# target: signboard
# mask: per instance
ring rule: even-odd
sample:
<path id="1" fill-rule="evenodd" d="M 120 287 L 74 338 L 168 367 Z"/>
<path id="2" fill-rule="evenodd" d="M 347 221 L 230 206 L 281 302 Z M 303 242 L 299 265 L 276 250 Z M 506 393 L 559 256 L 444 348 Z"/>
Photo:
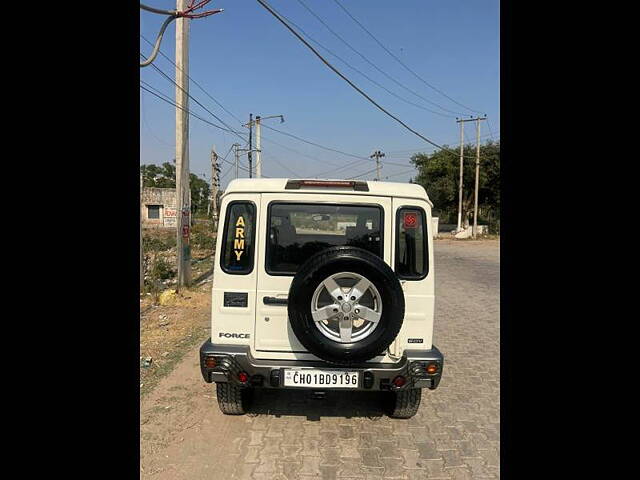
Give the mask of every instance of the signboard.
<path id="1" fill-rule="evenodd" d="M 177 209 L 173 207 L 166 207 L 165 205 L 163 215 L 163 221 L 164 227 L 176 227 L 177 223 Z"/>

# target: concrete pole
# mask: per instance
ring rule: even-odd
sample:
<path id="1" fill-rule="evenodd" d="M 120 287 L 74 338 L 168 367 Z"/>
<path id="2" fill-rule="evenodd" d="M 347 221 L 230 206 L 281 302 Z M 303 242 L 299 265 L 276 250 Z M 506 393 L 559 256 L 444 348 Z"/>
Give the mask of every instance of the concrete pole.
<path id="1" fill-rule="evenodd" d="M 218 156 L 215 150 L 215 144 L 212 149 L 211 164 L 212 162 L 211 179 L 211 190 L 212 200 L 211 205 L 212 211 L 213 227 L 213 231 L 216 232 L 217 228 L 218 213 L 217 200 L 219 177 L 218 172 L 218 164 L 217 162 Z"/>
<path id="2" fill-rule="evenodd" d="M 176 183 L 177 217 L 177 268 L 178 272 L 177 285 L 177 290 L 184 286 L 189 286 L 191 282 L 191 269 L 190 232 L 191 204 L 189 178 L 189 133 L 188 96 L 189 82 L 187 77 L 189 64 L 188 55 L 189 19 L 179 17 L 176 21 L 176 68 L 175 72 L 176 88 L 176 105 L 183 108 L 176 108 Z M 176 9 L 183 12 L 187 7 L 187 0 L 176 0 Z"/>
<path id="3" fill-rule="evenodd" d="M 464 147 L 464 131 L 463 133 L 464 125 L 464 121 L 460 121 L 460 161 L 459 184 L 459 205 L 458 214 L 457 231 L 460 231 L 462 228 L 462 219 L 463 185 L 463 169 Z"/>
<path id="4" fill-rule="evenodd" d="M 142 209 L 142 199 L 143 181 L 143 177 L 141 172 L 140 175 L 140 223 L 140 283 L 140 291 L 142 292 L 144 289 L 144 263 L 143 246 L 142 225 L 143 214 Z"/>
<path id="5" fill-rule="evenodd" d="M 235 159 L 235 178 L 237 179 L 239 176 L 239 153 L 238 148 L 239 144 L 233 144 Z"/>
<path id="6" fill-rule="evenodd" d="M 473 238 L 477 238 L 477 225 L 478 203 L 479 177 L 480 155 L 480 118 L 477 118 L 476 122 L 477 124 L 476 128 L 477 132 L 476 162 L 475 183 L 474 217 L 473 228 Z"/>
<path id="7" fill-rule="evenodd" d="M 371 158 L 375 158 L 376 162 L 376 180 L 380 182 L 380 164 L 379 160 L 381 157 L 385 157 L 384 153 L 378 150 L 373 153 L 370 157 Z"/>
<path id="8" fill-rule="evenodd" d="M 261 116 L 256 116 L 255 124 L 256 126 L 256 178 L 262 178 L 261 169 L 261 122 L 260 124 Z"/>
<path id="9" fill-rule="evenodd" d="M 253 115 L 254 114 L 250 113 L 249 122 L 248 127 L 249 125 L 249 143 L 247 155 L 248 155 L 249 173 L 249 178 L 252 178 L 253 173 L 252 156 L 252 143 L 253 121 Z"/>

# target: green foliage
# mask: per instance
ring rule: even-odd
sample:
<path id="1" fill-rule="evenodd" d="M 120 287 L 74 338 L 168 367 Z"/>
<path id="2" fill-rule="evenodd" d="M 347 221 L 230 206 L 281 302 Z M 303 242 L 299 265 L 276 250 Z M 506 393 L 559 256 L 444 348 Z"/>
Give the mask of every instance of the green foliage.
<path id="1" fill-rule="evenodd" d="M 446 151 L 439 150 L 431 154 L 418 153 L 411 157 L 411 161 L 418 169 L 419 173 L 411 182 L 423 185 L 434 205 L 433 216 L 440 216 L 440 223 L 456 223 L 458 207 L 459 169 L 459 155 Z M 480 169 L 478 202 L 479 206 L 478 223 L 488 223 L 491 231 L 499 231 L 500 213 L 500 143 L 490 141 L 480 147 Z M 463 220 L 467 219 L 471 224 L 473 218 L 475 179 L 475 163 L 476 147 L 472 145 L 464 145 L 463 189 Z M 450 148 L 455 151 L 455 147 Z"/>
<path id="2" fill-rule="evenodd" d="M 207 250 L 213 250 L 215 246 L 215 238 L 213 234 L 210 230 L 210 226 L 206 224 L 197 223 L 192 227 L 191 232 L 190 240 L 192 246 L 200 249 Z"/>
<path id="3" fill-rule="evenodd" d="M 157 235 L 147 234 L 143 235 L 143 252 L 155 252 L 166 251 L 176 246 L 177 242 L 176 236 L 174 231 L 170 231 L 171 235 Z"/>

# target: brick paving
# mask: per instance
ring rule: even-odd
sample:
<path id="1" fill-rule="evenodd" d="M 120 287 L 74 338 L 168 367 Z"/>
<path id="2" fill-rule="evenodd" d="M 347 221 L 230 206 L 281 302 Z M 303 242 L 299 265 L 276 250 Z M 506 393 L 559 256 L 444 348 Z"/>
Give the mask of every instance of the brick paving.
<path id="1" fill-rule="evenodd" d="M 212 386 L 203 383 L 193 357 L 189 358 L 170 375 L 172 396 L 163 391 L 142 405 L 142 420 L 151 419 L 141 430 L 142 442 L 149 442 L 142 450 L 142 478 L 282 480 L 301 479 L 486 479 L 499 477 L 500 404 L 499 387 L 499 249 L 496 241 L 479 242 L 440 240 L 435 242 L 436 284 L 436 310 L 434 342 L 445 355 L 444 376 L 437 391 L 423 390 L 422 406 L 414 418 L 406 420 L 389 419 L 380 409 L 379 394 L 368 392 L 329 392 L 324 400 L 311 399 L 304 391 L 259 391 L 251 414 L 239 417 L 224 416 L 218 411 Z M 178 406 L 164 415 L 150 415 L 165 404 Z"/>

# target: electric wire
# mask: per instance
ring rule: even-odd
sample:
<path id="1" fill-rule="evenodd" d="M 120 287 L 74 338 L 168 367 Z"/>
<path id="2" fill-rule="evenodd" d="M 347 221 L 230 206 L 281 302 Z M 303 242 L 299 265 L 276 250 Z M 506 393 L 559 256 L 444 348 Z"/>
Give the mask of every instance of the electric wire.
<path id="1" fill-rule="evenodd" d="M 186 112 L 190 115 L 209 125 L 224 131 L 229 131 L 205 119 L 185 108 L 176 104 L 176 103 L 167 98 L 164 98 L 161 94 L 157 93 L 156 89 L 147 83 L 141 80 L 142 85 L 140 85 L 140 88 L 148 92 L 167 103 Z M 249 173 L 249 170 L 243 166 L 239 164 L 239 168 Z M 235 163 L 229 161 L 223 158 L 223 160 L 230 164 L 235 166 Z M 156 90 L 155 92 L 150 89 Z"/>
<path id="2" fill-rule="evenodd" d="M 355 67 L 319 42 L 312 37 L 298 25 L 283 14 L 281 15 L 284 19 L 299 30 L 300 32 L 312 42 L 340 61 L 348 68 L 354 71 L 372 83 L 385 91 L 391 95 L 406 103 L 426 111 L 448 118 L 455 118 L 454 116 L 438 112 L 413 102 L 397 94 L 375 80 Z"/>
<path id="3" fill-rule="evenodd" d="M 427 102 L 447 112 L 454 114 L 463 115 L 463 113 L 450 110 L 422 96 L 405 85 L 381 69 L 373 62 L 352 46 L 341 36 L 337 33 L 320 17 L 309 7 L 305 4 L 303 0 L 296 0 L 337 38 L 351 50 L 379 72 L 392 81 L 409 92 Z"/>
<path id="4" fill-rule="evenodd" d="M 457 153 L 444 147 L 429 139 L 412 128 L 379 104 L 365 92 L 356 85 L 330 63 L 319 53 L 271 7 L 262 0 L 257 0 L 265 9 L 281 23 L 322 61 L 329 68 L 377 108 L 412 133 L 428 143 L 444 151 L 448 151 L 454 155 Z"/>
<path id="5" fill-rule="evenodd" d="M 484 114 L 484 112 L 480 112 L 469 107 L 457 101 L 425 80 L 403 62 L 384 45 L 380 42 L 376 36 L 371 33 L 368 29 L 351 14 L 338 0 L 334 0 L 335 3 L 357 24 L 382 48 L 401 65 L 423 83 L 435 91 L 439 93 L 454 103 L 470 111 L 480 114 Z"/>

